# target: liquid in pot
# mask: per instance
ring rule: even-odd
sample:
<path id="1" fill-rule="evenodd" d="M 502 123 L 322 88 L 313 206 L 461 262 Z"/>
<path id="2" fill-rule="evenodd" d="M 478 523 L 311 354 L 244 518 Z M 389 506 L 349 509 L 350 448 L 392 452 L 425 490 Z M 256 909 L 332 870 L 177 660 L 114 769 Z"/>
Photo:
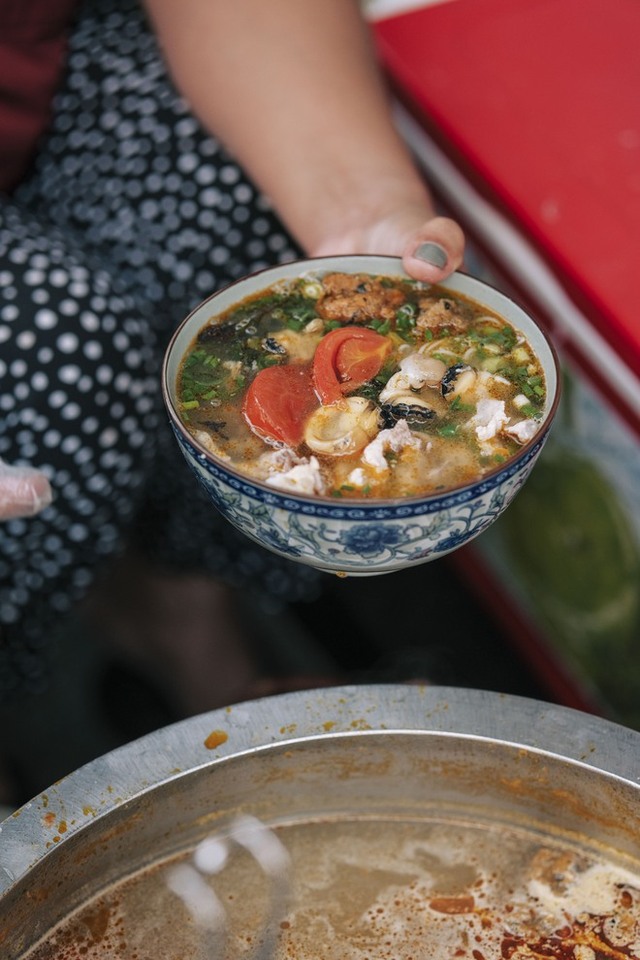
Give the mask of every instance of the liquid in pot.
<path id="1" fill-rule="evenodd" d="M 277 831 L 293 862 L 293 901 L 286 917 L 281 923 L 275 960 L 517 960 L 533 957 L 555 960 L 633 960 L 640 957 L 640 865 L 561 836 L 553 837 L 528 828 L 435 818 L 416 821 L 384 820 L 342 820 L 281 826 Z M 79 910 L 27 955 L 32 960 L 212 960 L 203 945 L 203 934 L 167 884 L 168 864 L 163 863 L 132 876 Z M 224 960 L 237 960 L 252 953 L 267 907 L 267 880 L 249 854 L 239 849 L 212 883 L 229 916 L 229 935 Z"/>

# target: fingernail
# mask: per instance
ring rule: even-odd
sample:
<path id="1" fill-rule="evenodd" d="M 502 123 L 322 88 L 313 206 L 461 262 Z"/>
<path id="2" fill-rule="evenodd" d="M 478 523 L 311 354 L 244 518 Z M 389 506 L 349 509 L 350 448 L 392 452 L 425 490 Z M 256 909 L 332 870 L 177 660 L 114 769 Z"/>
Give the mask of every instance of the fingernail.
<path id="1" fill-rule="evenodd" d="M 414 253 L 414 257 L 441 269 L 445 267 L 447 263 L 448 257 L 446 250 L 438 244 L 433 242 L 426 242 L 419 246 Z"/>
<path id="2" fill-rule="evenodd" d="M 51 504 L 53 498 L 51 488 L 39 494 L 36 494 L 33 499 L 33 508 L 34 514 L 38 513 L 43 510 Z"/>

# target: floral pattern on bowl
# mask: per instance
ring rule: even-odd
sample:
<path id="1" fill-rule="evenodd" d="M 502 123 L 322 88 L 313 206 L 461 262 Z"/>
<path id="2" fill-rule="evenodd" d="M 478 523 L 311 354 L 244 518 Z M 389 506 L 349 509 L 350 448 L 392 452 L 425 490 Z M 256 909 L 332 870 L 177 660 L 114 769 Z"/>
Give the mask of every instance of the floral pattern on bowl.
<path id="1" fill-rule="evenodd" d="M 231 473 L 196 449 L 182 433 L 174 428 L 175 435 L 188 462 L 214 504 L 233 525 L 260 544 L 289 559 L 303 562 L 325 571 L 353 575 L 371 575 L 391 572 L 418 563 L 436 559 L 462 546 L 483 532 L 505 509 L 527 478 L 543 445 L 543 440 L 499 474 L 459 491 L 441 497 L 374 506 L 334 504 L 323 501 L 307 501 L 269 490 Z"/>

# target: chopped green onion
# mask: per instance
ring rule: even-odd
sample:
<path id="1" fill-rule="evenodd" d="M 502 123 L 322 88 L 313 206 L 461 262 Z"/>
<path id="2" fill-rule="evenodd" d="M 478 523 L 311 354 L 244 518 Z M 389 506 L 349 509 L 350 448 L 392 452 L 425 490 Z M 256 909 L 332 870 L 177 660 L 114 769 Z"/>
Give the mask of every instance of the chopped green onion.
<path id="1" fill-rule="evenodd" d="M 402 333 L 409 333 L 415 326 L 417 309 L 415 305 L 411 303 L 405 303 L 396 311 L 396 329 Z"/>
<path id="2" fill-rule="evenodd" d="M 451 410 L 460 412 L 464 413 L 466 412 L 470 413 L 475 411 L 475 405 L 463 402 L 459 394 L 454 397 L 449 406 Z"/>
<path id="3" fill-rule="evenodd" d="M 382 335 L 389 333 L 391 328 L 389 321 L 372 321 L 369 325 L 372 329 Z"/>
<path id="4" fill-rule="evenodd" d="M 532 404 L 528 403 L 522 406 L 519 410 L 519 413 L 526 417 L 532 418 L 536 418 L 540 416 L 540 410 Z"/>

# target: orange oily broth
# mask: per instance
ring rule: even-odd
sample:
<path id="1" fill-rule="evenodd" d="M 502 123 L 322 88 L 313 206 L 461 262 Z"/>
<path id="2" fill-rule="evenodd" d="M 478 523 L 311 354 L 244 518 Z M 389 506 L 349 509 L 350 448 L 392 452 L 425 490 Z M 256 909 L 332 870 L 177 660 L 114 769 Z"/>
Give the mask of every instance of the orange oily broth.
<path id="1" fill-rule="evenodd" d="M 334 497 L 391 498 L 432 494 L 473 482 L 513 457 L 527 440 L 517 440 L 508 432 L 513 425 L 527 420 L 537 428 L 543 413 L 546 387 L 540 363 L 521 333 L 483 306 L 444 289 L 396 279 L 334 274 L 278 284 L 226 311 L 195 338 L 182 365 L 178 385 L 178 409 L 186 427 L 199 443 L 246 475 L 275 485 L 291 466 L 315 458 L 321 475 L 321 494 Z M 369 327 L 389 339 L 390 351 L 378 375 L 352 390 L 347 383 L 344 397 L 367 397 L 377 412 L 378 430 L 391 429 L 403 416 L 393 394 L 390 401 L 383 402 L 393 376 L 411 353 L 439 363 L 446 376 L 458 366 L 471 368 L 471 386 L 443 397 L 441 380 L 408 389 L 411 402 L 427 404 L 433 415 L 417 423 L 410 413 L 407 420 L 413 442 L 383 451 L 383 460 L 374 465 L 363 462 L 363 446 L 351 452 L 327 455 L 309 447 L 304 439 L 293 449 L 253 433 L 241 409 L 249 384 L 262 367 L 290 363 L 313 365 L 314 351 L 322 338 L 339 326 Z M 505 424 L 489 439 L 480 439 L 474 421 L 484 400 L 504 403 Z M 352 287 L 354 278 L 369 286 L 371 294 L 340 293 L 340 276 Z M 292 302 L 293 317 L 287 312 Z"/>
<path id="2" fill-rule="evenodd" d="M 436 819 L 415 821 L 346 820 L 298 824 L 277 830 L 292 859 L 292 903 L 280 926 L 274 960 L 399 960 L 463 958 L 485 960 L 546 956 L 564 960 L 616 960 L 640 958 L 640 878 L 636 867 L 562 839 L 545 837 L 532 828 Z M 28 960 L 154 960 L 211 960 L 198 928 L 166 884 L 166 865 L 141 872 L 83 908 L 28 956 Z M 243 851 L 236 851 L 222 873 L 210 881 L 229 916 L 230 931 L 224 960 L 240 960 L 257 941 L 266 905 L 267 882 L 253 860 Z"/>

